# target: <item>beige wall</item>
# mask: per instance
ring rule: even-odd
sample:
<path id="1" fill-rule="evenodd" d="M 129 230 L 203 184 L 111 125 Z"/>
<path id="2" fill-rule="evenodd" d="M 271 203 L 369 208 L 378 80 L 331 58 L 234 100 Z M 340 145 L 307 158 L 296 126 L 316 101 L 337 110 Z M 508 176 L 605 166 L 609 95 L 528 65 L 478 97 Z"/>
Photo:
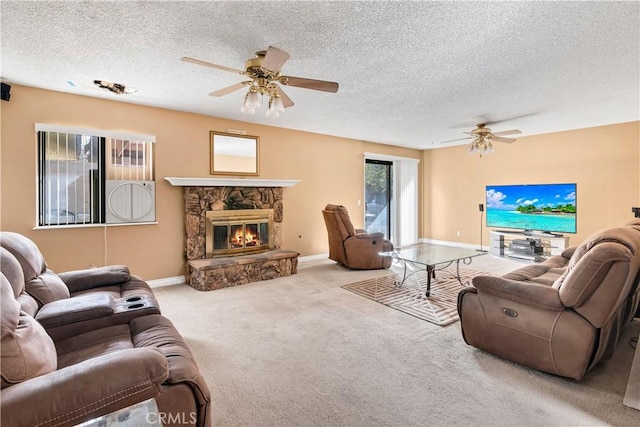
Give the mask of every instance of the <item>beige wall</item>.
<path id="1" fill-rule="evenodd" d="M 423 194 L 424 212 L 422 229 L 425 236 L 440 240 L 480 244 L 480 217 L 477 204 L 484 203 L 485 185 L 551 183 L 577 183 L 577 234 L 569 234 L 571 245 L 578 244 L 593 232 L 605 227 L 623 224 L 633 218 L 631 207 L 640 205 L 640 176 L 639 172 L 640 146 L 640 121 L 620 124 L 520 138 L 513 144 L 494 144 L 495 152 L 482 157 L 468 155 L 464 146 L 426 151 L 423 164 L 424 177 Z M 488 229 L 483 228 L 484 245 L 488 244 Z M 456 231 L 461 231 L 461 236 L 457 238 Z"/>
<path id="2" fill-rule="evenodd" d="M 108 264 L 125 264 L 146 280 L 182 275 L 184 266 L 182 189 L 168 184 L 163 178 L 167 176 L 209 177 L 209 130 L 244 129 L 248 134 L 260 136 L 260 177 L 267 179 L 299 179 L 300 184 L 284 190 L 284 247 L 308 256 L 328 252 L 326 232 L 320 211 L 326 203 L 341 203 L 348 208 L 356 226 L 362 226 L 363 206 L 356 203 L 363 199 L 363 152 L 371 152 L 421 159 L 420 237 L 479 245 L 480 235 L 479 203 L 484 203 L 484 185 L 530 183 L 576 182 L 578 186 L 578 233 L 571 236 L 570 244 L 577 244 L 592 232 L 604 227 L 623 223 L 632 218 L 631 206 L 640 206 L 640 122 L 636 122 L 521 138 L 515 144 L 496 144 L 496 152 L 482 157 L 467 155 L 464 146 L 420 151 L 168 110 L 78 96 L 13 85 L 11 102 L 1 102 L 1 119 L 0 229 L 24 233 L 38 244 L 52 269 L 59 271 Z M 33 230 L 36 220 L 36 147 L 34 126 L 35 122 L 90 128 L 126 131 L 156 136 L 157 225 Z M 488 244 L 488 229 L 483 229 L 484 245 Z"/>
<path id="3" fill-rule="evenodd" d="M 363 203 L 358 207 L 357 200 L 364 200 L 364 152 L 416 158 L 422 158 L 421 151 L 228 120 L 212 117 L 73 95 L 13 85 L 11 101 L 1 103 L 1 229 L 21 233 L 35 240 L 54 272 L 83 268 L 93 265 L 126 264 L 136 274 L 148 280 L 176 276 L 183 273 L 184 263 L 182 188 L 172 186 L 162 178 L 169 176 L 209 177 L 209 131 L 214 130 L 238 129 L 260 137 L 260 177 L 267 179 L 298 179 L 300 183 L 284 190 L 283 248 L 300 251 L 303 256 L 328 252 L 326 231 L 321 213 L 322 208 L 328 203 L 344 204 L 349 210 L 356 226 L 363 226 Z M 132 132 L 156 136 L 157 225 L 32 230 L 36 223 L 36 142 L 34 126 L 37 122 L 50 124 Z"/>

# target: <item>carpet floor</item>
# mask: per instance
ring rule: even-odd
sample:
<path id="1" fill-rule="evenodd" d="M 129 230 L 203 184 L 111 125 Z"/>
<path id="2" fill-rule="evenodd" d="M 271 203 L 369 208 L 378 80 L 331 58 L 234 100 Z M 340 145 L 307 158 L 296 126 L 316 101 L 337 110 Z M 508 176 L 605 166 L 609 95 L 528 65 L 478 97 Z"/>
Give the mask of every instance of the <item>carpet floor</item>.
<path id="1" fill-rule="evenodd" d="M 154 288 L 164 315 L 171 319 L 190 347 L 211 390 L 214 426 L 529 426 L 638 426 L 640 412 L 622 404 L 634 351 L 627 342 L 640 333 L 640 323 L 636 320 L 625 328 L 613 358 L 601 363 L 580 382 L 543 373 L 509 362 L 464 344 L 458 322 L 442 327 L 371 301 L 340 287 L 346 284 L 386 275 L 388 271 L 351 271 L 326 260 L 300 263 L 297 275 L 207 292 L 199 292 L 184 284 Z M 512 270 L 522 264 L 489 256 L 483 256 L 473 260 L 472 268 L 497 274 Z"/>

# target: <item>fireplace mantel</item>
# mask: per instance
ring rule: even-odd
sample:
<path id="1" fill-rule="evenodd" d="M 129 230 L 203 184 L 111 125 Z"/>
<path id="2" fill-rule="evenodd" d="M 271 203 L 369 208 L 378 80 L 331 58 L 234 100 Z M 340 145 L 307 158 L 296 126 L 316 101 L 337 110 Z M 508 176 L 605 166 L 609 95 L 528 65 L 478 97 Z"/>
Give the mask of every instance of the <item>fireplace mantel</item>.
<path id="1" fill-rule="evenodd" d="M 213 178 L 207 177 L 203 178 L 183 177 L 165 177 L 164 179 L 174 186 L 191 187 L 292 187 L 301 181 L 298 180 L 257 179 L 227 178 Z"/>

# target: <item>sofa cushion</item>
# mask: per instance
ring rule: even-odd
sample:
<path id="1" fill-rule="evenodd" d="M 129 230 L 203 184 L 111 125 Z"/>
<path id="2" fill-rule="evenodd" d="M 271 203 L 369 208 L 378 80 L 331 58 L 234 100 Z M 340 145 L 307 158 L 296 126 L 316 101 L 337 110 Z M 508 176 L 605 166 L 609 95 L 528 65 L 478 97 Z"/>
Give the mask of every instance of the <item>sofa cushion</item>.
<path id="1" fill-rule="evenodd" d="M 57 366 L 56 350 L 53 342 L 44 329 L 34 318 L 20 309 L 20 304 L 15 298 L 11 284 L 4 274 L 0 274 L 2 306 L 1 311 L 1 389 L 9 386 L 56 370 Z"/>
<path id="2" fill-rule="evenodd" d="M 15 297 L 20 305 L 20 308 L 33 317 L 37 313 L 38 307 L 37 301 L 25 291 L 25 284 L 24 275 L 20 264 L 13 254 L 4 248 L 0 247 L 0 270 L 5 277 L 9 282 L 13 290 L 13 297 Z"/>
<path id="3" fill-rule="evenodd" d="M 46 271 L 47 267 L 44 258 L 35 243 L 21 234 L 6 231 L 2 233 L 1 246 L 8 250 L 17 258 L 21 265 L 24 272 L 25 278 L 27 281 Z"/>
<path id="4" fill-rule="evenodd" d="M 42 305 L 59 299 L 66 298 L 70 296 L 68 288 L 60 278 L 48 268 L 43 256 L 34 242 L 24 236 L 17 233 L 4 231 L 2 234 L 0 245 L 7 250 L 17 259 L 21 266 L 23 271 L 26 290 L 31 295 Z"/>
<path id="5" fill-rule="evenodd" d="M 124 349 L 135 348 L 128 323 L 94 330 L 56 342 L 56 346 L 58 357 L 58 366 L 62 368 L 76 364 L 84 361 L 90 359 Z"/>
<path id="6" fill-rule="evenodd" d="M 47 270 L 34 278 L 26 281 L 25 286 L 27 292 L 37 300 L 40 306 L 62 299 L 70 298 L 70 294 L 68 289 L 64 283 L 55 273 L 50 270 Z"/>
<path id="7" fill-rule="evenodd" d="M 504 278 L 516 281 L 527 282 L 532 282 L 552 286 L 562 275 L 566 270 L 563 268 L 553 267 L 554 264 L 546 265 L 543 263 L 541 264 L 527 265 L 504 275 Z"/>

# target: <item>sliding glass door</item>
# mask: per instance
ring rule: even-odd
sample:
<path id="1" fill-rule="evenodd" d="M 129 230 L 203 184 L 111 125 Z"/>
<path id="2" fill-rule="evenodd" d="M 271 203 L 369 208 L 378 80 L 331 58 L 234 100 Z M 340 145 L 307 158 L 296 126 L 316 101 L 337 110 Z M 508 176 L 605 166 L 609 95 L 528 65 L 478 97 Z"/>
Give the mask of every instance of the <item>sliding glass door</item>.
<path id="1" fill-rule="evenodd" d="M 365 159 L 365 227 L 368 232 L 383 232 L 386 238 L 391 239 L 391 232 L 392 228 L 391 224 L 392 216 L 391 202 L 392 198 L 393 166 L 393 162 L 384 160 Z"/>

